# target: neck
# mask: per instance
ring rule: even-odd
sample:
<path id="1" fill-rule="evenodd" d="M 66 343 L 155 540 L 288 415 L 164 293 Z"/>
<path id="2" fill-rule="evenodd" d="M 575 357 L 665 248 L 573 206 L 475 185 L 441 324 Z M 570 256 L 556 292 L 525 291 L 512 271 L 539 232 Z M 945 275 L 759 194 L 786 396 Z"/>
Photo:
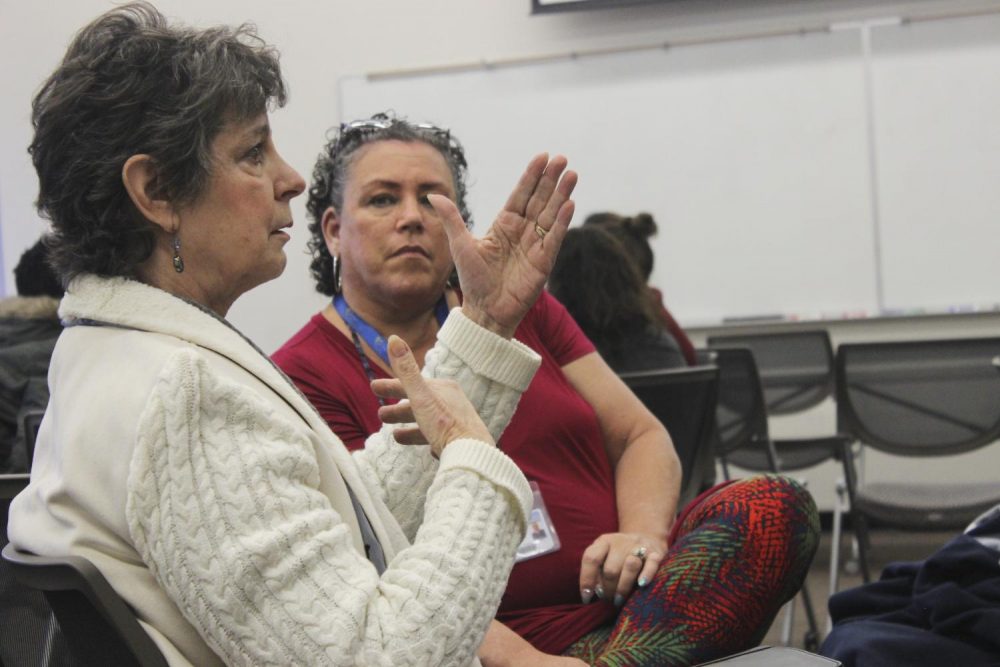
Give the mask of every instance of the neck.
<path id="1" fill-rule="evenodd" d="M 422 367 L 425 354 L 433 347 L 439 327 L 435 311 L 440 294 L 428 303 L 421 301 L 408 308 L 383 308 L 368 299 L 358 299 L 352 291 L 344 290 L 344 297 L 348 305 L 355 313 L 383 336 L 397 335 L 411 347 L 418 362 Z"/>
<path id="2" fill-rule="evenodd" d="M 174 295 L 204 306 L 224 319 L 235 300 L 235 296 L 218 294 L 215 299 L 208 296 L 214 292 L 204 288 L 191 270 L 180 274 L 173 267 L 172 255 L 164 257 L 164 253 L 154 251 L 153 255 L 136 270 L 136 278 L 140 281 Z"/>

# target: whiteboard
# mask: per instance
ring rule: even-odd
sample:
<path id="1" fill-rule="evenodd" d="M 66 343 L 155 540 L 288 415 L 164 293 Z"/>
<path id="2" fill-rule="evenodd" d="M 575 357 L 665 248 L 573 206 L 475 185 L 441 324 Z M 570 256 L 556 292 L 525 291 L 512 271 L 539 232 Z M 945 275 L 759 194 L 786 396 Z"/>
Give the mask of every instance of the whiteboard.
<path id="1" fill-rule="evenodd" d="M 953 29 L 954 20 L 873 30 L 872 61 L 865 58 L 858 29 L 571 58 L 560 61 L 386 78 L 349 77 L 340 81 L 341 118 L 352 119 L 390 108 L 411 119 L 450 127 L 466 147 L 471 171 L 470 207 L 481 229 L 490 222 L 529 156 L 541 150 L 566 153 L 581 178 L 576 195 L 578 220 L 598 210 L 653 213 L 661 229 L 653 244 L 657 259 L 651 282 L 663 290 L 666 302 L 684 324 L 705 324 L 731 318 L 780 315 L 805 319 L 881 314 L 886 308 L 945 307 L 967 301 L 1000 302 L 998 281 L 984 281 L 987 258 L 997 267 L 1000 148 L 996 132 L 1000 115 L 1000 75 L 990 66 L 969 82 L 964 70 L 1000 62 L 999 18 L 980 19 L 991 26 Z M 926 264 L 948 253 L 940 279 L 929 285 Z M 961 163 L 969 154 L 986 169 L 972 177 Z M 971 263 L 954 246 L 976 246 L 979 257 Z M 935 66 L 932 86 L 925 85 L 928 61 Z M 965 215 L 945 215 L 960 201 Z M 951 175 L 945 188 L 937 187 L 943 170 Z M 925 105 L 920 114 L 911 112 L 917 98 Z M 936 150 L 934 166 L 924 156 Z"/>
<path id="2" fill-rule="evenodd" d="M 886 308 L 906 311 L 921 307 L 933 310 L 984 308 L 1000 302 L 1000 16 L 994 15 L 873 30 L 872 40 L 879 210 Z"/>

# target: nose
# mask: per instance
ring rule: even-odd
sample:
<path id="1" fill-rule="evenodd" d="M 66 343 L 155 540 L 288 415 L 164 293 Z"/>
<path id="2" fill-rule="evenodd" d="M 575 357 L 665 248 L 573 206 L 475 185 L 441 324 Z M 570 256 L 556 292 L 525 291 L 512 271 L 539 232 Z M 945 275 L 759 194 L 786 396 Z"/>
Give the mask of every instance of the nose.
<path id="1" fill-rule="evenodd" d="M 284 159 L 279 156 L 280 165 L 278 175 L 275 181 L 275 193 L 276 199 L 286 202 L 301 194 L 305 191 L 306 185 L 305 181 L 299 173 L 287 163 Z"/>
<path id="2" fill-rule="evenodd" d="M 419 199 L 414 196 L 404 196 L 401 201 L 399 218 L 397 224 L 398 229 L 402 231 L 419 231 L 423 229 L 425 224 L 424 217 L 424 211 L 421 206 Z"/>

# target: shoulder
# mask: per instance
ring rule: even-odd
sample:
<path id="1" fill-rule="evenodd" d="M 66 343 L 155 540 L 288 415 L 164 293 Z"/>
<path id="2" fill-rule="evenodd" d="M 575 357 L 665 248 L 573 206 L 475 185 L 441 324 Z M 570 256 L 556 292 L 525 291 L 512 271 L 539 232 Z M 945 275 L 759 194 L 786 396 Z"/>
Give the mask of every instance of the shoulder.
<path id="1" fill-rule="evenodd" d="M 515 335 L 518 339 L 541 352 L 541 347 L 551 353 L 559 366 L 564 366 L 587 354 L 595 351 L 595 347 L 582 331 L 564 306 L 548 292 L 543 290 L 535 304 L 525 316 Z"/>

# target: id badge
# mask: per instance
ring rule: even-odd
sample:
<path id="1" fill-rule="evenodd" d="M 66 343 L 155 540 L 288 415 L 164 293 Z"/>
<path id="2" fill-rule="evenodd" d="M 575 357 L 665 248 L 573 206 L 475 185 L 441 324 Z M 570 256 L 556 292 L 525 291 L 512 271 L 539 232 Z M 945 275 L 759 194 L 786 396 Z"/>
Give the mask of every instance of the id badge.
<path id="1" fill-rule="evenodd" d="M 560 547 L 560 542 L 554 526 L 546 509 L 538 484 L 532 480 L 530 484 L 533 497 L 533 505 L 531 511 L 526 534 L 516 551 L 515 563 L 557 551 Z"/>

